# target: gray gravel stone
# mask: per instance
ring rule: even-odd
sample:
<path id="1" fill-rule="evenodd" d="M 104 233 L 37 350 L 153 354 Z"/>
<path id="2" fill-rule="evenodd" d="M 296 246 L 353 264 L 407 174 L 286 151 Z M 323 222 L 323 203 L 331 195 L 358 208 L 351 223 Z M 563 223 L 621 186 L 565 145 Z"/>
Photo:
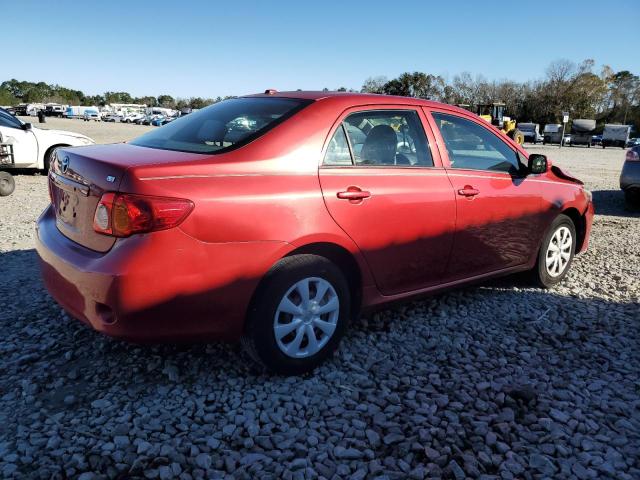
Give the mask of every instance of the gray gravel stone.
<path id="1" fill-rule="evenodd" d="M 170 479 L 241 478 L 474 478 L 638 478 L 637 453 L 640 449 L 638 345 L 640 341 L 639 218 L 623 210 L 617 179 L 623 156 L 619 149 L 567 149 L 527 146 L 530 150 L 548 154 L 557 165 L 570 168 L 593 191 L 597 209 L 589 252 L 575 259 L 569 276 L 553 290 L 543 291 L 510 277 L 387 308 L 353 321 L 338 353 L 310 376 L 283 378 L 256 371 L 234 346 L 217 343 L 190 346 L 130 344 L 102 336 L 69 317 L 47 295 L 41 283 L 33 239 L 34 221 L 49 200 L 44 176 L 18 175 L 16 193 L 0 199 L 0 478 L 77 478 L 90 472 L 99 480 L 125 477 Z"/>

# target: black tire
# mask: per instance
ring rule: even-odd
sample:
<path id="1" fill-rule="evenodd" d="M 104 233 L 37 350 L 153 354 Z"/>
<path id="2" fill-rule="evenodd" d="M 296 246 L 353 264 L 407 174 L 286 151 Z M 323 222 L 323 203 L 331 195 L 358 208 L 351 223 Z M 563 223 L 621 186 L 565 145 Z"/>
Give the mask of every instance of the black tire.
<path id="1" fill-rule="evenodd" d="M 261 283 L 253 299 L 247 316 L 242 343 L 247 353 L 257 362 L 270 371 L 285 375 L 299 375 L 313 370 L 328 358 L 336 349 L 347 328 L 351 311 L 349 286 L 341 270 L 333 263 L 324 257 L 308 254 L 287 257 L 278 262 L 267 274 Z M 274 332 L 274 319 L 280 302 L 290 288 L 299 281 L 310 277 L 317 277 L 329 282 L 337 294 L 339 303 L 339 312 L 335 330 L 322 349 L 313 355 L 302 358 L 294 358 L 285 354 L 278 345 Z"/>
<path id="2" fill-rule="evenodd" d="M 0 196 L 7 196 L 11 194 L 15 189 L 15 181 L 12 175 L 7 172 L 0 171 Z"/>
<path id="3" fill-rule="evenodd" d="M 640 211 L 640 189 L 636 190 L 632 189 L 628 189 L 624 191 L 625 207 L 626 211 L 635 212 Z"/>
<path id="4" fill-rule="evenodd" d="M 535 267 L 530 271 L 530 276 L 533 283 L 542 288 L 550 288 L 562 281 L 571 267 L 575 252 L 577 236 L 575 226 L 570 217 L 560 213 L 552 223 L 544 237 L 541 243 Z M 561 227 L 567 227 L 571 234 L 572 242 L 569 259 L 563 271 L 557 276 L 550 275 L 546 266 L 546 258 L 548 247 L 554 235 Z"/>

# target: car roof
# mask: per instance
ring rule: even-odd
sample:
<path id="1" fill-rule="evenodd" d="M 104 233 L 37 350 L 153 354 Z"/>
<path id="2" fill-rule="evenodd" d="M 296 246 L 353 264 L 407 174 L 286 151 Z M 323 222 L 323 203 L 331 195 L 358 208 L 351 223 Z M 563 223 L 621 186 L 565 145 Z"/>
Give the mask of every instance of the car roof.
<path id="1" fill-rule="evenodd" d="M 444 107 L 448 109 L 468 113 L 469 111 L 459 107 L 430 100 L 413 97 L 387 95 L 350 92 L 328 91 L 300 91 L 272 91 L 272 93 L 262 93 L 243 96 L 243 98 L 291 98 L 315 101 L 321 101 L 333 99 L 338 100 L 346 104 L 350 103 L 357 104 L 378 104 L 382 105 L 386 104 L 399 105 L 421 105 L 427 107 L 435 107 L 439 108 Z"/>

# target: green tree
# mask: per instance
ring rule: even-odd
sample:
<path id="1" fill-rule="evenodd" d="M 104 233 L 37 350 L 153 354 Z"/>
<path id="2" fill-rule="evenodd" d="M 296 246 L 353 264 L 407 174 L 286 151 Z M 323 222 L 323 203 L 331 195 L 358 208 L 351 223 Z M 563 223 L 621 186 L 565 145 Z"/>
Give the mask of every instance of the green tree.
<path id="1" fill-rule="evenodd" d="M 384 85 L 383 89 L 385 94 L 433 99 L 439 99 L 443 98 L 445 82 L 441 77 L 421 72 L 412 72 L 414 73 L 405 72 L 395 79 L 390 80 Z"/>
<path id="2" fill-rule="evenodd" d="M 11 106 L 15 105 L 19 102 L 18 101 L 17 97 L 14 96 L 12 92 L 7 89 L 0 87 L 0 105 L 7 106 Z"/>
<path id="3" fill-rule="evenodd" d="M 384 93 L 384 86 L 388 81 L 387 77 L 383 76 L 378 76 L 374 77 L 368 77 L 363 84 L 361 89 L 361 93 L 369 93 L 380 94 Z"/>
<path id="4" fill-rule="evenodd" d="M 176 104 L 176 103 L 173 97 L 169 95 L 161 95 L 157 97 L 158 105 L 165 108 L 174 108 Z"/>
<path id="5" fill-rule="evenodd" d="M 108 92 L 110 91 L 104 93 L 105 104 L 111 104 L 118 103 L 127 104 L 134 103 L 132 97 L 129 93 L 125 92 Z"/>

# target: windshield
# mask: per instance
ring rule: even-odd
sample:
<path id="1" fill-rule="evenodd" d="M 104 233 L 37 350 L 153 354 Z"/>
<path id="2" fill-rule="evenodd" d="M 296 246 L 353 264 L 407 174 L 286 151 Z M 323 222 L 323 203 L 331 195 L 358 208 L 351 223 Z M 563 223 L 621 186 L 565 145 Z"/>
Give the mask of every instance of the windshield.
<path id="1" fill-rule="evenodd" d="M 257 138 L 307 105 L 311 101 L 286 98 L 237 98 L 220 102 L 176 120 L 165 126 L 134 139 L 130 144 L 146 147 L 195 153 L 218 153 L 239 147 Z"/>

